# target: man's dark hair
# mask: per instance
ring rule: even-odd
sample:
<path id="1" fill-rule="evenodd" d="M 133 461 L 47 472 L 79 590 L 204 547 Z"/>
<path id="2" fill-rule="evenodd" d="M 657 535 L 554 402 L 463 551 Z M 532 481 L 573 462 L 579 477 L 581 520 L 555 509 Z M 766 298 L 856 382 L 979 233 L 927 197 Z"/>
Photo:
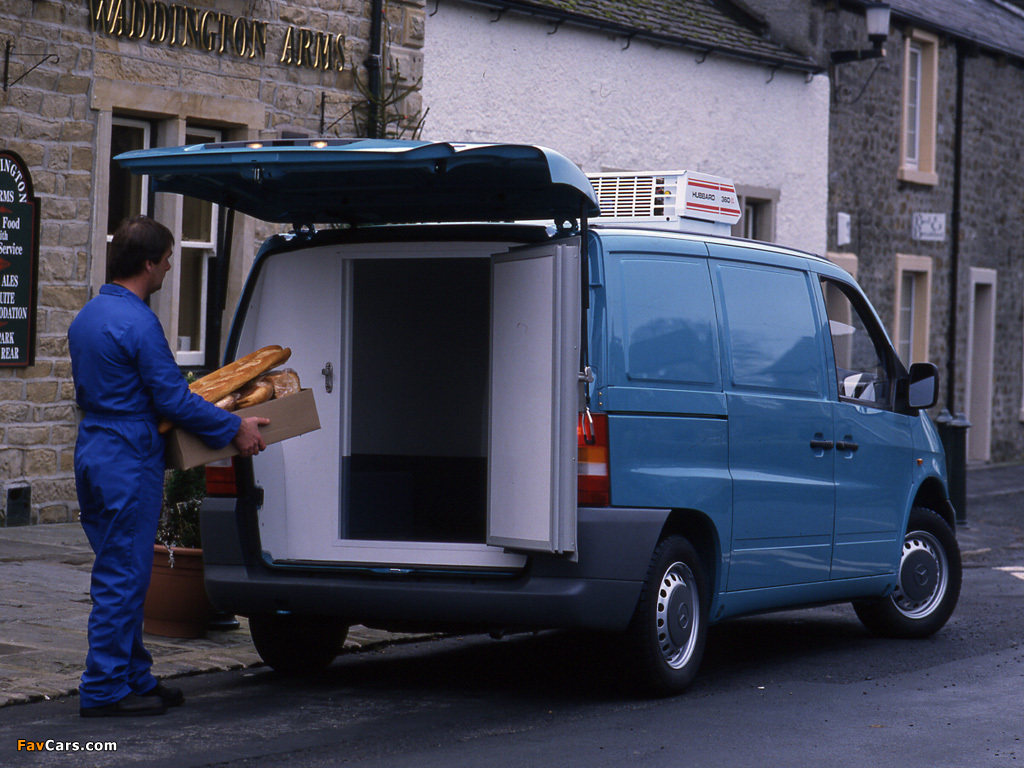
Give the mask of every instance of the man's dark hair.
<path id="1" fill-rule="evenodd" d="M 167 227 L 147 216 L 136 216 L 124 222 L 114 234 L 109 250 L 107 267 L 108 281 L 129 278 L 143 272 L 146 261 L 157 263 L 174 243 L 174 237 Z"/>

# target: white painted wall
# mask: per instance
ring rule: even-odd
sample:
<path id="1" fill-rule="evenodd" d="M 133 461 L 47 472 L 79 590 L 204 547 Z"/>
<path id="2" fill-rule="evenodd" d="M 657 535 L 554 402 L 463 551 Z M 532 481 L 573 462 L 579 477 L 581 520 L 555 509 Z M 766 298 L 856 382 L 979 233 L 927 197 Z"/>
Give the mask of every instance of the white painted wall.
<path id="1" fill-rule="evenodd" d="M 443 0 L 436 9 L 428 2 L 424 55 L 423 106 L 429 109 L 422 138 L 433 140 L 496 141 L 540 144 L 565 154 L 587 172 L 618 170 L 694 170 L 730 177 L 738 184 L 780 189 L 776 238 L 778 243 L 824 254 L 826 244 L 829 87 L 827 77 L 777 70 L 773 78 L 768 67 L 712 55 L 699 65 L 696 52 L 634 41 L 627 49 L 625 39 L 563 23 L 553 35 L 554 25 L 509 12 L 492 24 L 497 12 L 449 0 Z"/>

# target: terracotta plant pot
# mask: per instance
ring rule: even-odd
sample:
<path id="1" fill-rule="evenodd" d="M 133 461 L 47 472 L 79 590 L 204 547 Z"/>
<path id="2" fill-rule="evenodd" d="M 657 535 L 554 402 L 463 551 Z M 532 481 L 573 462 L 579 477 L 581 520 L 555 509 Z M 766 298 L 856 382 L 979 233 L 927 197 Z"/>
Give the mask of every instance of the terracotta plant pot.
<path id="1" fill-rule="evenodd" d="M 144 606 L 144 631 L 150 634 L 167 637 L 186 638 L 196 638 L 205 636 L 208 624 L 215 612 L 206 594 L 203 575 L 202 549 L 173 548 L 173 568 L 167 548 L 162 545 L 155 545 L 154 562 L 151 581 Z"/>

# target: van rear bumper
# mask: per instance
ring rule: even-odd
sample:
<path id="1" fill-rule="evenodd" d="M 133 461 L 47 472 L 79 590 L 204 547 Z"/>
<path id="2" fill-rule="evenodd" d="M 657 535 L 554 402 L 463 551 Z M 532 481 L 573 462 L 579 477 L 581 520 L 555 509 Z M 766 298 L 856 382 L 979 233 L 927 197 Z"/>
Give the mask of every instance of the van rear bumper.
<path id="1" fill-rule="evenodd" d="M 287 611 L 298 614 L 339 617 L 353 624 L 384 626 L 407 624 L 440 629 L 450 626 L 492 628 L 587 628 L 615 631 L 626 629 L 632 617 L 651 558 L 668 514 L 666 510 L 607 508 L 579 508 L 577 559 L 542 555 L 532 556 L 523 572 L 506 576 L 462 574 L 449 576 L 418 573 L 398 575 L 357 572 L 330 567 L 302 568 L 269 565 L 258 556 L 259 543 L 248 538 L 234 499 L 206 499 L 202 510 L 202 527 L 207 592 L 216 608 L 244 616 Z"/>
<path id="2" fill-rule="evenodd" d="M 384 627 L 410 625 L 440 630 L 449 627 L 510 628 L 536 629 L 581 627 L 613 631 L 625 630 L 633 614 L 641 586 L 639 582 L 594 579 L 524 576 L 509 579 L 431 578 L 378 577 L 331 574 L 308 574 L 242 566 L 206 565 L 206 589 L 215 607 L 245 616 L 286 611 L 296 614 L 340 617 L 348 623 Z"/>

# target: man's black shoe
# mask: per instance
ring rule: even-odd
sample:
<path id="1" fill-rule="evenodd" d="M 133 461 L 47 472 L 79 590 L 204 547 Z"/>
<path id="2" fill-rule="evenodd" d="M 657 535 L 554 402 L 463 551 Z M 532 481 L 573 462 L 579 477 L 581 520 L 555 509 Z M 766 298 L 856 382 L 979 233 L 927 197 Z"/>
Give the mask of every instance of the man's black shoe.
<path id="1" fill-rule="evenodd" d="M 133 693 L 129 694 L 117 702 L 105 705 L 90 707 L 80 707 L 80 717 L 116 717 L 161 715 L 166 712 L 167 706 L 161 698 L 157 697 L 139 696 Z"/>
<path id="2" fill-rule="evenodd" d="M 182 690 L 178 688 L 167 687 L 161 681 L 156 686 L 148 691 L 139 695 L 143 698 L 154 697 L 159 697 L 166 707 L 173 707 L 182 705 L 184 702 L 184 696 Z"/>

